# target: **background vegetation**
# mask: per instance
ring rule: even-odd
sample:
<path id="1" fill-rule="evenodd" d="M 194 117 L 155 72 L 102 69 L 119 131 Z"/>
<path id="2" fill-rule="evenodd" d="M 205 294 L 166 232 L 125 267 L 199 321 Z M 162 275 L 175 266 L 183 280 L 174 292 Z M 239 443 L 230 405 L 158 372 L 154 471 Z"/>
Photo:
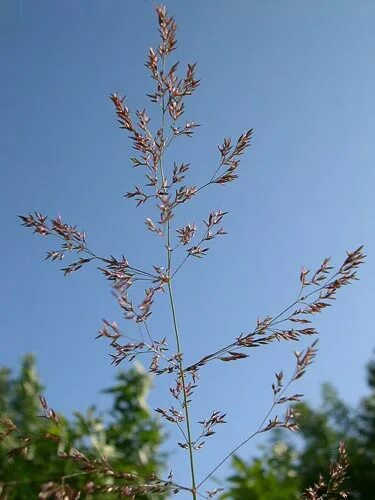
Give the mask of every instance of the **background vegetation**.
<path id="1" fill-rule="evenodd" d="M 94 460 L 104 456 L 110 460 L 113 467 L 119 471 L 130 471 L 141 478 L 161 469 L 163 457 L 159 449 L 163 436 L 157 419 L 152 416 L 146 403 L 146 399 L 150 386 L 150 378 L 138 365 L 126 372 L 118 371 L 115 385 L 105 390 L 112 398 L 109 410 L 101 413 L 95 406 L 91 406 L 85 413 L 75 412 L 73 420 L 58 414 L 58 424 L 52 419 L 43 419 L 43 409 L 38 399 L 44 389 L 37 373 L 35 358 L 31 355 L 27 355 L 23 358 L 18 375 L 5 368 L 0 370 L 0 411 L 2 439 L 0 446 L 0 498 L 24 499 L 29 498 L 37 498 L 42 484 L 69 478 L 69 484 L 76 489 L 87 487 L 88 492 L 92 474 L 82 471 L 79 464 L 71 460 L 65 460 L 59 455 L 69 453 L 71 449 L 77 449 L 86 456 Z M 96 484 L 110 484 L 116 481 L 109 477 L 103 478 L 95 476 Z M 11 430 L 7 419 L 11 419 L 17 427 L 16 432 L 6 433 Z M 51 487 L 50 495 L 55 494 Z M 149 498 L 147 495 L 138 498 Z"/>

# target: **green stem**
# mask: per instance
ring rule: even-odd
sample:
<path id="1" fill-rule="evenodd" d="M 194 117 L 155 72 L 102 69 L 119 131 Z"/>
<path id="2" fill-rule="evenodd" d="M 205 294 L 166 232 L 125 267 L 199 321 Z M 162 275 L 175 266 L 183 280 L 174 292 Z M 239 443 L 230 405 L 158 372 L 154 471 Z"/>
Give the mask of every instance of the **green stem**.
<path id="1" fill-rule="evenodd" d="M 179 372 L 183 390 L 183 396 L 184 410 L 186 422 L 189 455 L 191 476 L 192 486 L 191 493 L 192 491 L 192 498 L 196 500 L 196 486 L 194 465 L 193 448 L 192 440 L 187 397 L 186 393 L 185 376 L 182 359 L 181 345 L 180 340 L 179 332 L 177 324 L 176 313 L 173 295 L 171 280 L 169 280 L 168 285 L 168 289 L 175 333 L 177 349 L 179 357 L 178 366 L 179 364 Z"/>
<path id="2" fill-rule="evenodd" d="M 167 273 L 169 277 L 168 284 L 168 291 L 173 321 L 178 357 L 178 369 L 183 391 L 183 403 L 185 416 L 187 440 L 189 455 L 191 478 L 191 492 L 193 500 L 197 500 L 197 490 L 196 485 L 193 451 L 193 442 L 191 434 L 191 430 L 185 379 L 185 373 L 183 365 L 181 345 L 179 332 L 177 322 L 176 312 L 172 288 L 171 259 L 172 251 L 170 237 L 171 230 L 170 225 L 170 221 L 168 218 L 167 223 L 166 247 L 167 249 Z M 163 167 L 163 157 L 166 147 L 162 151 L 159 159 L 160 171 L 162 179 L 162 188 L 166 187 L 167 184 Z M 164 138 L 165 118 L 166 111 L 165 104 L 165 97 L 163 94 L 162 99 L 162 122 L 161 126 Z M 162 70 L 164 76 L 165 68 L 165 55 L 162 61 Z"/>
<path id="3" fill-rule="evenodd" d="M 160 161 L 159 159 L 160 165 L 161 175 L 162 179 L 162 183 L 161 188 L 164 189 L 165 183 L 166 185 L 165 178 L 163 167 L 163 155 L 165 151 L 165 147 L 161 152 Z M 161 127 L 163 132 L 163 136 L 164 138 L 165 119 L 165 115 L 166 111 L 165 106 L 165 97 L 163 93 L 162 98 L 162 123 Z M 165 60 L 165 56 L 163 56 L 162 61 L 162 73 L 164 77 L 165 68 L 165 64 L 166 62 Z"/>
<path id="4" fill-rule="evenodd" d="M 176 311 L 175 306 L 172 287 L 171 266 L 171 254 L 172 252 L 170 242 L 170 219 L 167 222 L 167 272 L 169 276 L 168 287 L 168 291 L 173 321 L 178 357 L 178 361 L 179 375 L 181 380 L 183 392 L 183 401 L 186 424 L 187 438 L 191 476 L 192 489 L 191 490 L 193 500 L 196 500 L 196 485 L 193 451 L 193 442 L 191 434 L 191 430 L 187 397 L 185 379 L 185 371 L 183 365 L 181 344 L 177 321 Z"/>

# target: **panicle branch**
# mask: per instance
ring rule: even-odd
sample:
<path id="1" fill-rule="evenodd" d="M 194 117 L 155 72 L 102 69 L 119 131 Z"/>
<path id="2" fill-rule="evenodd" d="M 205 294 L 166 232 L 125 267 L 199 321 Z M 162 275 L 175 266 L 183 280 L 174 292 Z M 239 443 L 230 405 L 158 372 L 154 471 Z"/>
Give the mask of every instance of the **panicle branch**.
<path id="1" fill-rule="evenodd" d="M 187 371 L 200 368 L 213 360 L 234 361 L 248 356 L 242 352 L 243 349 L 254 348 L 280 341 L 297 341 L 304 337 L 318 334 L 317 330 L 312 326 L 310 317 L 321 312 L 331 305 L 331 301 L 335 300 L 337 292 L 343 287 L 358 279 L 357 269 L 364 261 L 363 247 L 362 246 L 351 252 L 347 252 L 347 257 L 343 263 L 336 272 L 329 274 L 333 268 L 327 264 L 328 259 L 324 260 L 322 265 L 310 281 L 307 276 L 309 271 L 303 270 L 300 277 L 302 285 L 299 296 L 288 306 L 275 316 L 268 316 L 262 320 L 258 319 L 255 329 L 250 333 L 242 334 L 229 344 L 212 353 L 205 356 L 195 363 L 186 368 Z M 314 287 L 311 291 L 307 292 L 306 287 Z M 324 281 L 319 277 L 324 276 Z M 297 329 L 296 324 L 301 326 Z M 285 324 L 283 328 L 279 326 Z M 302 293 L 306 290 L 306 294 Z"/>
<path id="2" fill-rule="evenodd" d="M 329 471 L 328 478 L 325 480 L 322 475 L 319 478 L 318 482 L 308 489 L 303 493 L 302 500 L 323 500 L 346 499 L 350 497 L 343 484 L 348 475 L 349 462 L 348 460 L 344 442 L 340 442 L 337 461 L 331 464 Z"/>
<path id="3" fill-rule="evenodd" d="M 281 417 L 277 414 L 270 418 L 276 406 L 288 403 L 293 403 L 300 400 L 302 394 L 297 393 L 290 396 L 285 395 L 291 384 L 303 376 L 307 367 L 312 363 L 317 351 L 315 342 L 302 353 L 295 353 L 296 361 L 296 366 L 294 371 L 286 385 L 284 386 L 283 381 L 284 375 L 282 371 L 275 374 L 276 381 L 272 384 L 273 398 L 272 404 L 256 431 L 255 431 L 247 437 L 228 453 L 205 477 L 198 485 L 198 489 L 210 479 L 225 462 L 257 435 L 276 429 L 286 429 L 292 432 L 299 430 L 295 420 L 299 415 L 291 405 L 287 407 L 283 416 Z"/>

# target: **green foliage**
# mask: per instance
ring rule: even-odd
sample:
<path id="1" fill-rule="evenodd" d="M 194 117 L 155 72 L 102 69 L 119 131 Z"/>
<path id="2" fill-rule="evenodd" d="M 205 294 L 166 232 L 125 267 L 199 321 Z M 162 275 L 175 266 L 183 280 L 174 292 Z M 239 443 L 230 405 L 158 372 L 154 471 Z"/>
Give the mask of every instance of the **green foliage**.
<path id="1" fill-rule="evenodd" d="M 106 456 L 114 469 L 120 472 L 130 472 L 144 476 L 160 470 L 163 464 L 158 449 L 163 437 L 158 423 L 151 415 L 145 400 L 150 387 L 150 377 L 137 367 L 126 372 L 119 372 L 116 379 L 116 384 L 104 392 L 112 395 L 112 405 L 108 412 L 100 414 L 93 405 L 84 414 L 77 412 L 71 421 L 60 415 L 58 424 L 51 419 L 41 418 L 43 413 L 38 396 L 44 391 L 37 374 L 34 356 L 28 355 L 23 358 L 20 371 L 15 378 L 9 369 L 0 369 L 0 498 L 19 499 L 37 498 L 42 484 L 51 481 L 60 482 L 63 476 L 71 476 L 68 483 L 74 488 L 80 488 L 93 478 L 88 474 L 82 474 L 79 465 L 70 460 L 63 460 L 58 453 L 69 453 L 73 447 L 94 460 Z M 108 484 L 112 479 L 95 477 L 96 484 Z M 17 428 L 12 432 L 10 421 L 14 423 Z M 99 494 L 107 498 L 111 498 L 110 494 Z M 149 499 L 149 495 L 138 498 Z"/>
<path id="2" fill-rule="evenodd" d="M 329 383 L 322 386 L 322 404 L 317 410 L 305 403 L 298 403 L 295 408 L 300 414 L 300 431 L 297 440 L 290 440 L 289 435 L 282 432 L 275 432 L 269 443 L 262 448 L 261 456 L 246 462 L 236 456 L 232 461 L 233 474 L 227 479 L 228 491 L 220 498 L 224 499 L 275 500 L 294 500 L 300 498 L 301 493 L 317 481 L 320 474 L 325 475 L 330 464 L 335 460 L 340 440 L 345 441 L 350 465 L 348 476 L 345 484 L 352 498 L 367 500 L 374 498 L 375 486 L 375 360 L 367 366 L 368 380 L 370 392 L 368 396 L 364 397 L 356 409 L 349 408 L 338 396 L 334 388 Z"/>
<path id="3" fill-rule="evenodd" d="M 294 500 L 298 498 L 298 494 L 300 481 L 295 472 L 295 459 L 294 452 L 287 446 L 280 442 L 275 443 L 273 447 L 265 451 L 263 456 L 254 460 L 250 465 L 238 457 L 234 457 L 232 464 L 235 473 L 229 477 L 229 491 L 220 498 L 224 499 L 231 499 L 238 500 L 242 499 L 255 500 L 259 499 L 278 500 Z"/>
<path id="4" fill-rule="evenodd" d="M 150 388 L 150 380 L 147 375 L 135 370 L 119 373 L 116 386 L 106 390 L 105 392 L 112 395 L 114 403 L 110 412 L 111 421 L 106 430 L 107 443 L 112 446 L 114 450 L 127 450 L 127 459 L 132 463 L 137 463 L 141 464 L 143 469 L 149 473 L 154 472 L 159 464 L 156 459 L 157 450 L 161 442 L 161 437 L 159 425 L 154 419 L 150 418 L 150 413 L 146 403 L 146 397 Z"/>

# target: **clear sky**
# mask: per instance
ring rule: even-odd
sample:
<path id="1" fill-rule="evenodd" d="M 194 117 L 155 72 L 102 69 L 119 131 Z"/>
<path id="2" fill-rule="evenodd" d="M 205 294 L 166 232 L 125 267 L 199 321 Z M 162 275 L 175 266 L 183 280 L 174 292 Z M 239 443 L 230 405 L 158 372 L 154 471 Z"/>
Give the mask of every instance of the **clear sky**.
<path id="1" fill-rule="evenodd" d="M 345 400 L 354 405 L 366 389 L 364 368 L 375 346 L 374 326 L 370 320 L 374 307 L 374 228 L 375 4 L 372 0 L 271 1 L 171 0 L 166 3 L 178 22 L 178 59 L 182 62 L 197 62 L 201 87 L 189 102 L 186 117 L 203 124 L 193 139 L 181 142 L 174 152 L 176 160 L 192 163 L 191 183 L 199 183 L 212 172 L 218 157 L 217 146 L 224 136 L 237 136 L 250 127 L 256 129 L 253 144 L 242 164 L 239 183 L 211 190 L 187 207 L 186 220 L 200 222 L 211 209 L 221 208 L 230 212 L 224 225 L 229 235 L 213 244 L 207 259 L 191 261 L 180 275 L 175 292 L 186 360 L 191 360 L 253 328 L 258 315 L 275 314 L 297 294 L 300 266 L 316 268 L 327 255 L 340 264 L 346 250 L 365 244 L 368 259 L 358 282 L 341 292 L 335 305 L 316 320 L 321 333 L 319 358 L 298 387 L 312 403 L 318 404 L 321 382 L 331 381 Z M 103 409 L 109 401 L 98 392 L 112 383 L 114 374 L 104 342 L 93 341 L 103 319 L 122 321 L 107 284 L 93 266 L 64 279 L 55 264 L 43 262 L 45 251 L 55 248 L 53 242 L 34 237 L 19 225 L 16 215 L 35 210 L 54 216 L 58 214 L 86 231 L 90 246 L 100 254 L 124 254 L 134 262 L 159 264 L 154 235 L 145 231 L 142 221 L 149 213 L 121 197 L 138 179 L 127 158 L 133 153 L 125 135 L 117 128 L 108 95 L 112 92 L 126 93 L 131 108 L 150 107 L 144 95 L 151 90 L 151 82 L 143 65 L 148 47 L 157 43 L 156 22 L 151 2 L 138 0 L 107 1 L 3 0 L 0 4 L 0 58 L 2 74 L 0 81 L 0 127 L 2 243 L 1 315 L 3 336 L 0 363 L 16 368 L 23 353 L 36 352 L 40 374 L 47 387 L 47 398 L 56 411 L 70 412 L 96 402 Z M 216 408 L 228 413 L 228 421 L 198 458 L 201 477 L 236 443 L 253 430 L 269 406 L 274 371 L 291 368 L 293 345 L 276 345 L 255 351 L 250 359 L 233 364 L 214 364 L 204 369 L 192 408 L 193 420 L 201 420 Z M 162 336 L 171 333 L 162 296 L 157 302 L 151 328 Z M 150 402 L 152 407 L 169 405 L 163 381 L 157 378 Z M 184 451 L 171 455 L 179 477 L 184 476 Z M 246 458 L 256 450 L 255 442 L 241 451 Z M 172 433 L 167 449 L 173 445 Z"/>

